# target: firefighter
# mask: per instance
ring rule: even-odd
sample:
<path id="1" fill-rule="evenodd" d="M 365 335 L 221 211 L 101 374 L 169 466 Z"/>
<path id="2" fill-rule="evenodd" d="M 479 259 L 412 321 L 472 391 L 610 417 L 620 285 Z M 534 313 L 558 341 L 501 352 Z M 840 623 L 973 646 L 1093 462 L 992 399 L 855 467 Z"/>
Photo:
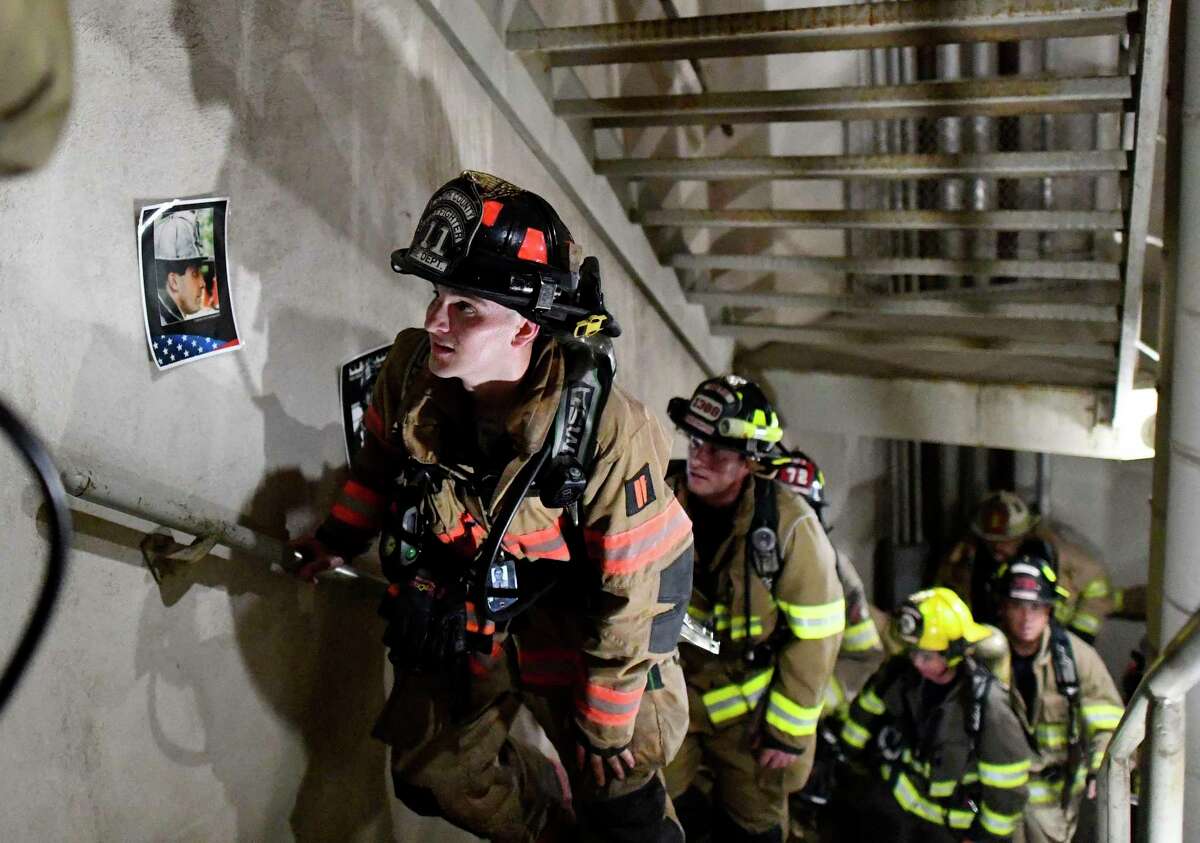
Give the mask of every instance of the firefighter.
<path id="1" fill-rule="evenodd" d="M 990 630 L 974 621 L 965 603 L 951 590 L 939 587 L 915 593 L 895 611 L 893 633 L 908 646 L 907 654 L 891 657 L 874 675 L 852 705 L 841 736 L 847 756 L 864 767 L 858 780 L 839 790 L 839 841 L 876 839 L 881 829 L 887 829 L 887 840 L 901 843 L 952 841 L 1004 841 L 1012 838 L 1025 805 L 1030 764 L 1028 746 L 1003 686 L 971 656 L 975 644 L 989 638 Z"/>
<path id="2" fill-rule="evenodd" d="M 691 587 L 691 522 L 663 484 L 670 438 L 646 408 L 612 385 L 611 347 L 606 336 L 620 333 L 603 303 L 595 258 L 584 259 L 555 210 L 543 198 L 489 174 L 466 171 L 434 193 L 417 225 L 411 247 L 392 254 L 393 269 L 434 283 L 423 330 L 402 330 L 382 367 L 366 417 L 367 439 L 327 520 L 302 546 L 308 561 L 298 574 L 306 578 L 361 551 L 381 529 L 380 552 L 391 586 L 381 608 L 396 680 L 373 734 L 390 745 L 395 794 L 409 807 L 495 841 L 527 841 L 539 838 L 681 841 L 660 773 L 686 731 L 686 694 L 676 646 Z M 520 705 L 531 709 L 569 773 L 569 794 L 554 764 L 510 731 Z"/>
<path id="3" fill-rule="evenodd" d="M 822 717 L 833 714 L 844 715 L 850 703 L 882 662 L 885 654 L 879 631 L 873 618 L 863 582 L 853 563 L 835 546 L 836 570 L 846 601 L 845 626 L 834 673 L 826 690 Z M 815 462 L 802 451 L 794 450 L 773 462 L 777 468 L 776 479 L 804 499 L 815 511 L 827 535 L 832 531 L 825 518 L 825 509 L 828 504 L 825 476 Z"/>
<path id="4" fill-rule="evenodd" d="M 1059 603 L 1055 611 L 1058 621 L 1088 643 L 1094 641 L 1104 618 L 1120 607 L 1121 594 L 1113 589 L 1103 565 L 1081 548 L 1062 539 L 1039 521 L 1022 499 L 1011 492 L 999 491 L 988 494 L 979 505 L 971 525 L 972 534 L 956 544 L 940 564 L 933 583 L 951 588 L 967 601 L 982 621 L 994 622 L 992 601 L 988 593 L 988 582 L 1000 564 L 1011 560 L 1022 540 L 1035 534 L 1052 545 L 1058 558 L 1061 583 L 1073 596 Z"/>
<path id="5" fill-rule="evenodd" d="M 1068 843 L 1074 838 L 1083 797 L 1095 798 L 1095 775 L 1123 710 L 1116 686 L 1097 652 L 1077 635 L 1064 629 L 1052 616 L 1054 606 L 1069 597 L 1056 575 L 1052 550 L 1045 541 L 1028 538 L 1009 562 L 1002 564 L 993 577 L 992 590 L 998 602 L 999 621 L 1012 650 L 1013 679 L 1009 694 L 1030 746 L 1034 747 L 1023 833 L 1017 837 L 1031 843 Z"/>
<path id="6" fill-rule="evenodd" d="M 688 614 L 717 635 L 718 654 L 690 645 L 682 647 L 691 719 L 682 749 L 667 770 L 667 784 L 691 840 L 711 829 L 714 841 L 782 841 L 787 824 L 787 794 L 803 786 L 812 765 L 823 692 L 831 676 L 845 622 L 845 605 L 835 568 L 836 555 L 815 512 L 802 498 L 770 479 L 767 467 L 782 433 L 776 413 L 757 385 L 733 374 L 701 382 L 690 399 L 672 398 L 667 415 L 689 438 L 686 466 L 676 465 L 670 477 L 676 496 L 694 522 L 697 553 L 695 580 Z M 712 778 L 711 799 L 703 796 L 699 774 L 703 766 Z"/>
<path id="7" fill-rule="evenodd" d="M 67 0 L 0 0 L 0 88 L 0 176 L 26 172 L 44 164 L 53 151 L 65 125 L 72 94 L 73 70 L 72 34 Z"/>
<path id="8" fill-rule="evenodd" d="M 825 809 L 835 789 L 835 770 L 838 756 L 837 737 L 850 704 L 885 658 L 884 648 L 862 580 L 852 562 L 835 546 L 836 572 L 845 597 L 845 627 L 833 674 L 825 688 L 813 769 L 805 786 L 791 795 L 789 802 L 791 840 L 819 840 L 828 821 Z M 815 511 L 827 535 L 832 531 L 824 516 L 828 502 L 825 476 L 815 462 L 801 450 L 791 450 L 775 461 L 778 482 L 802 497 Z"/>

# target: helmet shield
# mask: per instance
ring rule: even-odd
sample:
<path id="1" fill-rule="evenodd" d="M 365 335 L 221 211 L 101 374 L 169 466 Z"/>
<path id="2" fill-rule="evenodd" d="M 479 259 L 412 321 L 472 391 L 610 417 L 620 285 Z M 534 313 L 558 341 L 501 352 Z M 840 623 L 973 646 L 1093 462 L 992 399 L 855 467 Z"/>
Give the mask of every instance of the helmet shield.
<path id="1" fill-rule="evenodd" d="M 826 505 L 827 501 L 825 478 L 823 473 L 812 459 L 802 451 L 795 450 L 769 460 L 771 465 L 777 468 L 776 480 L 802 497 L 818 512 Z"/>
<path id="2" fill-rule="evenodd" d="M 990 585 L 994 598 L 1048 604 L 1052 604 L 1070 597 L 1069 592 L 1058 581 L 1055 555 L 1051 546 L 1042 539 L 1032 538 L 1023 542 L 1013 559 L 999 567 L 991 579 Z"/>
<path id="3" fill-rule="evenodd" d="M 971 528 L 980 538 L 990 542 L 1001 542 L 1021 539 L 1033 530 L 1039 519 L 1021 498 L 1008 491 L 992 492 L 981 501 Z"/>

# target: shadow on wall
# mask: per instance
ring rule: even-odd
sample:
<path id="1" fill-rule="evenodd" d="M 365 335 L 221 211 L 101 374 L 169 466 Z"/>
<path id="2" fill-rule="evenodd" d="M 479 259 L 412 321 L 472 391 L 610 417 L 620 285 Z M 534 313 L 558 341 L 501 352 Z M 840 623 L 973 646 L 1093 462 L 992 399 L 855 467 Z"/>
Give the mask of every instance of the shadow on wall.
<path id="1" fill-rule="evenodd" d="M 350 10 L 342 0 L 317 0 L 303 4 L 281 0 L 175 0 L 172 25 L 190 52 L 191 85 L 198 104 L 225 104 L 235 120 L 230 141 L 255 173 L 267 174 L 361 250 L 369 261 L 385 267 L 398 238 L 407 240 L 413 220 L 434 188 L 461 170 L 453 128 L 447 118 L 441 97 L 428 77 L 414 77 L 388 37 L 367 14 Z M 233 191 L 242 176 L 241 161 L 229 155 L 215 186 Z M 397 22 L 396 30 L 402 32 L 426 23 L 415 5 L 403 11 L 415 20 Z M 289 242 L 296 232 L 284 231 L 282 242 Z"/>
<path id="2" fill-rule="evenodd" d="M 388 38 L 367 17 L 331 0 L 298 4 L 276 0 L 175 0 L 172 23 L 189 52 L 192 87 L 199 103 L 224 103 L 234 118 L 230 150 L 211 187 L 234 196 L 244 217 L 263 220 L 254 240 L 239 241 L 238 264 L 264 280 L 258 312 L 269 345 L 259 390 L 241 358 L 243 382 L 228 387 L 251 394 L 262 418 L 265 474 L 241 508 L 246 525 L 278 536 L 289 521 L 310 520 L 330 502 L 342 471 L 340 421 L 314 427 L 288 414 L 289 383 L 311 382 L 294 375 L 300 351 L 311 361 L 313 344 L 351 336 L 362 350 L 387 340 L 399 326 L 359 324 L 282 307 L 294 292 L 279 284 L 281 256 L 330 246 L 291 228 L 295 218 L 254 196 L 265 175 L 344 237 L 368 263 L 386 268 L 389 253 L 409 231 L 432 186 L 460 169 L 452 129 L 432 82 L 412 75 Z M 371 719 L 384 702 L 384 662 L 374 605 L 337 586 L 322 586 L 304 611 L 296 594 L 302 586 L 272 576 L 254 564 L 207 557 L 145 596 L 139 628 L 138 674 L 148 675 L 152 734 L 163 753 L 181 765 L 210 765 L 237 812 L 238 839 L 393 840 L 384 747 L 369 738 Z M 264 747 L 240 709 L 241 680 L 213 674 L 212 664 L 235 643 L 255 690 L 304 740 L 304 759 L 293 749 Z M 193 691 L 206 738 L 201 747 L 177 747 L 155 724 L 159 691 L 165 683 Z M 86 408 L 103 405 L 102 355 L 88 355 L 64 441 L 88 441 Z M 199 597 L 194 585 L 228 592 L 235 635 L 205 638 L 198 619 Z M 201 415 L 244 404 L 243 394 L 228 394 L 228 401 L 211 394 Z M 298 466 L 319 454 L 325 460 L 321 477 L 310 481 Z M 335 358 L 326 363 L 330 395 L 336 395 Z M 94 349 L 120 340 L 97 329 Z M 306 764 L 299 792 L 294 792 L 295 771 Z M 273 783 L 262 781 L 266 769 L 279 771 Z M 251 795 L 271 792 L 266 802 Z"/>

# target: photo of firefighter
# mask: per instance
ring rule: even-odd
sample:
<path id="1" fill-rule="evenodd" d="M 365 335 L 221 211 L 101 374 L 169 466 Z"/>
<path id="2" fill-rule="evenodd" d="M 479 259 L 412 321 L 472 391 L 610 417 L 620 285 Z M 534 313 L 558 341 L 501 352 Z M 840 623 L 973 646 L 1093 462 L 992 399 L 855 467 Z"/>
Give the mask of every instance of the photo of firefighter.
<path id="1" fill-rule="evenodd" d="M 241 347 L 233 312 L 226 246 L 227 197 L 164 202 L 140 207 L 138 217 L 138 237 L 145 327 L 152 358 L 160 370 Z"/>
<path id="2" fill-rule="evenodd" d="M 153 224 L 153 238 L 160 324 L 165 326 L 176 322 L 216 315 L 219 311 L 219 300 L 214 272 L 215 252 L 213 245 L 213 208 L 182 210 L 161 215 Z"/>

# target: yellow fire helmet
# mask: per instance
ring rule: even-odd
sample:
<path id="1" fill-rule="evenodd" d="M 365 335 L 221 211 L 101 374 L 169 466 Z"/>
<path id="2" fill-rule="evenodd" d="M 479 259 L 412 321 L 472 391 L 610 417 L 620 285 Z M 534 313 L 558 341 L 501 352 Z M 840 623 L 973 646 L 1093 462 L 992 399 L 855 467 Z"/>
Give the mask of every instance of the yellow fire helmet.
<path id="1" fill-rule="evenodd" d="M 951 664 L 956 663 L 971 646 L 984 640 L 992 634 L 990 628 L 975 622 L 968 607 L 954 591 L 944 587 L 936 587 L 912 594 L 894 613 L 893 628 L 897 637 L 911 649 L 944 653 Z"/>

